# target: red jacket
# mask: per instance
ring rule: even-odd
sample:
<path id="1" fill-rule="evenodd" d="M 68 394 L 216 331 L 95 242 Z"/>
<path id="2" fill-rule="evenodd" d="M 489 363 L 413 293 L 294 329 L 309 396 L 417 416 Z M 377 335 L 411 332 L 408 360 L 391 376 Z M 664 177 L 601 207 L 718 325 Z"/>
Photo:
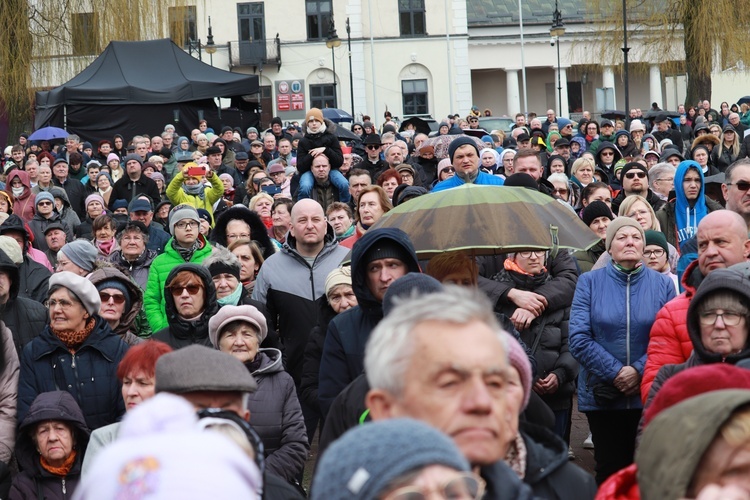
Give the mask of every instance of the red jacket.
<path id="1" fill-rule="evenodd" d="M 600 487 L 595 497 L 595 500 L 640 500 L 640 493 L 636 478 L 637 470 L 636 463 L 631 465 L 619 471 L 608 478 Z"/>
<path id="2" fill-rule="evenodd" d="M 683 275 L 682 284 L 684 292 L 663 306 L 657 315 L 650 333 L 650 338 L 647 350 L 647 359 L 641 384 L 641 395 L 644 406 L 652 384 L 660 368 L 665 365 L 672 364 L 680 364 L 686 362 L 694 349 L 687 330 L 687 311 L 690 303 L 695 293 L 696 286 L 703 279 L 695 259 L 686 269 Z"/>

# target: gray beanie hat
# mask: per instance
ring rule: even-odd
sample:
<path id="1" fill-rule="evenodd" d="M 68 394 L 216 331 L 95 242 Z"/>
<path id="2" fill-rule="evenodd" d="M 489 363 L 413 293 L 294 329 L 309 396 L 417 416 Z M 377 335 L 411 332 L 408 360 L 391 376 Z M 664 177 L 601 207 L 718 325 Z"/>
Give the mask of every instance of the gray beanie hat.
<path id="1" fill-rule="evenodd" d="M 177 394 L 200 391 L 253 392 L 257 389 L 257 385 L 253 377 L 243 363 L 233 356 L 205 346 L 195 344 L 161 356 L 158 360 L 155 369 L 156 382 L 155 387 L 156 392 L 167 392 Z"/>
<path id="2" fill-rule="evenodd" d="M 129 161 L 134 160 L 138 162 L 142 167 L 143 163 L 143 160 L 139 155 L 135 154 L 128 154 L 123 158 L 122 163 L 126 165 Z"/>
<path id="3" fill-rule="evenodd" d="M 191 205 L 185 204 L 181 204 L 172 208 L 168 218 L 170 234 L 174 236 L 174 227 L 176 223 L 184 219 L 194 220 L 200 223 L 201 220 L 196 208 Z"/>
<path id="4" fill-rule="evenodd" d="M 414 296 L 424 295 L 432 293 L 442 292 L 444 289 L 441 282 L 429 275 L 415 272 L 410 272 L 392 282 L 389 286 L 384 295 L 382 305 L 383 315 L 386 316 L 402 301 Z"/>
<path id="5" fill-rule="evenodd" d="M 220 308 L 218 312 L 209 320 L 209 338 L 213 346 L 218 349 L 219 334 L 225 326 L 234 321 L 243 321 L 252 325 L 259 333 L 259 344 L 265 340 L 268 328 L 265 316 L 255 307 L 251 305 L 247 305 L 235 306 L 227 305 Z"/>
<path id="6" fill-rule="evenodd" d="M 50 192 L 46 191 L 42 191 L 37 194 L 36 193 L 35 201 L 35 205 L 38 205 L 40 201 L 46 200 L 51 202 L 54 208 L 54 197 Z"/>
<path id="7" fill-rule="evenodd" d="M 85 310 L 92 316 L 99 313 L 101 302 L 98 291 L 92 282 L 85 278 L 69 271 L 62 271 L 52 275 L 49 280 L 49 285 L 50 289 L 55 285 L 60 285 L 71 291 L 81 302 Z"/>
<path id="8" fill-rule="evenodd" d="M 441 465 L 461 471 L 470 471 L 470 466 L 453 442 L 439 431 L 421 422 L 410 419 L 391 419 L 366 424 L 351 429 L 329 447 L 322 457 L 313 481 L 311 500 L 367 500 L 379 498 L 393 481 L 408 473 L 432 465 Z"/>
<path id="9" fill-rule="evenodd" d="M 627 226 L 637 228 L 640 233 L 645 245 L 645 235 L 643 230 L 639 223 L 636 220 L 629 217 L 621 216 L 614 219 L 609 225 L 606 232 L 606 240 L 605 247 L 607 252 L 609 252 L 615 234 L 622 228 Z"/>
<path id="10" fill-rule="evenodd" d="M 60 250 L 63 254 L 71 260 L 75 265 L 88 272 L 93 271 L 98 252 L 95 246 L 87 240 L 78 239 L 64 245 Z"/>

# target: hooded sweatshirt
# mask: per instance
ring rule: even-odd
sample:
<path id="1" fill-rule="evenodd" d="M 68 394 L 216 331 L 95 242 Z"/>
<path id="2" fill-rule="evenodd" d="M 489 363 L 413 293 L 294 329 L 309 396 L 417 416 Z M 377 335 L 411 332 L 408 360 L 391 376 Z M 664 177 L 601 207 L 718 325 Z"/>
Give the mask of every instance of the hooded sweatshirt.
<path id="1" fill-rule="evenodd" d="M 676 229 L 677 241 L 680 246 L 686 241 L 696 234 L 698 225 L 708 212 L 705 199 L 705 188 L 704 177 L 699 164 L 692 160 L 685 160 L 679 164 L 675 173 L 674 180 L 675 201 L 674 206 L 676 222 Z M 687 172 L 691 167 L 699 174 L 701 184 L 698 197 L 693 203 L 689 202 L 686 198 L 683 186 L 683 181 Z"/>
<path id="2" fill-rule="evenodd" d="M 22 170 L 13 169 L 7 177 L 5 190 L 12 201 L 12 212 L 22 218 L 24 222 L 28 222 L 33 218 L 35 211 L 35 196 L 32 191 L 29 179 L 28 173 Z M 21 194 L 17 196 L 13 193 L 12 180 L 19 177 L 23 185 Z"/>

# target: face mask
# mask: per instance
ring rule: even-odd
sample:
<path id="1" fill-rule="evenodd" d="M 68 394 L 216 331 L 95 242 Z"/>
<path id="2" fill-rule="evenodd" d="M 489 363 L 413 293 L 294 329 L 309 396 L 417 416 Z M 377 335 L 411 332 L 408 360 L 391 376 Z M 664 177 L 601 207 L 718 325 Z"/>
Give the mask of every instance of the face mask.
<path id="1" fill-rule="evenodd" d="M 24 191 L 24 187 L 22 186 L 20 187 L 12 187 L 12 192 L 14 196 L 18 197 L 22 195 Z"/>

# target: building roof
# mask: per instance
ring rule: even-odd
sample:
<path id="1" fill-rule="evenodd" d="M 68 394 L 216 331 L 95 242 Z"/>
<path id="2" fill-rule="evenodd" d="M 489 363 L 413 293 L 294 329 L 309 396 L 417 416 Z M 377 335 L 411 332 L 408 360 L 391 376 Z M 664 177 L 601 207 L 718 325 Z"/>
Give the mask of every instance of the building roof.
<path id="1" fill-rule="evenodd" d="M 519 21 L 518 0 L 467 0 L 467 14 L 469 27 L 508 25 L 517 25 Z M 522 7 L 524 24 L 551 24 L 556 0 L 522 0 Z M 564 22 L 582 22 L 591 16 L 591 12 L 587 12 L 586 2 L 582 0 L 566 0 L 558 3 Z"/>

